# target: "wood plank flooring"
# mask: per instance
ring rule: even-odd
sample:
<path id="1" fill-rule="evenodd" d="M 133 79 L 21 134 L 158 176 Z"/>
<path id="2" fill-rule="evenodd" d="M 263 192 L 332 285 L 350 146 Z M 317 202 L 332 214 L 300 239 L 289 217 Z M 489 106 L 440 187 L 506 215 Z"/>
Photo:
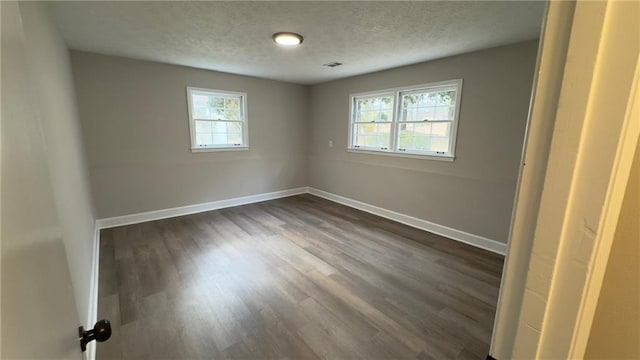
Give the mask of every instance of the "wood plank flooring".
<path id="1" fill-rule="evenodd" d="M 282 199 L 170 219 L 101 230 L 99 288 L 99 317 L 111 320 L 114 335 L 109 341 L 98 345 L 97 359 L 484 359 L 488 352 L 503 262 L 501 256 L 310 195 L 302 195 Z"/>

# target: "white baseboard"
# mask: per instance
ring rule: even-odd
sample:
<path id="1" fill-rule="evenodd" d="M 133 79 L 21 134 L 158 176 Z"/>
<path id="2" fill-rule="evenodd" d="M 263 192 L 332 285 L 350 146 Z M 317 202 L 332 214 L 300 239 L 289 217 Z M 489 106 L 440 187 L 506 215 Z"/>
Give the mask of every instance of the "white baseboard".
<path id="1" fill-rule="evenodd" d="M 301 187 L 292 189 L 253 195 L 198 204 L 146 212 L 108 218 L 98 219 L 96 222 L 97 228 L 102 229 L 133 224 L 187 215 L 241 205 L 276 199 L 296 195 L 303 194 L 308 192 L 307 187 Z"/>
<path id="2" fill-rule="evenodd" d="M 506 255 L 506 244 L 490 239 L 438 224 L 422 219 L 389 210 L 373 205 L 331 193 L 311 187 L 301 187 L 292 189 L 222 200 L 212 202 L 146 212 L 96 220 L 96 229 L 101 229 L 133 224 L 192 214 L 275 199 L 301 194 L 308 193 L 348 206 L 408 225 L 419 229 L 427 231 L 477 247 L 500 254 Z M 95 249 L 96 263 L 99 249 Z M 95 277 L 97 280 L 97 268 Z"/>
<path id="3" fill-rule="evenodd" d="M 348 198 L 310 187 L 308 187 L 308 193 L 332 201 L 376 215 L 413 227 L 440 235 L 455 240 L 502 255 L 506 255 L 506 244 L 487 238 L 451 228 L 414 217 Z"/>

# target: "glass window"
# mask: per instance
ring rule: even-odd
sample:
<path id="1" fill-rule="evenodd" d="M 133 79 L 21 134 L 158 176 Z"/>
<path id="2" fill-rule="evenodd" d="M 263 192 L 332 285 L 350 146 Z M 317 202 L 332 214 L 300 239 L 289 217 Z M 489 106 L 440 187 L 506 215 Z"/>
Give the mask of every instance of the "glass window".
<path id="1" fill-rule="evenodd" d="M 383 91 L 372 93 L 351 95 L 352 105 L 349 148 L 353 150 L 370 151 L 380 151 L 395 154 L 408 154 L 429 157 L 441 157 L 453 159 L 454 155 L 462 80 L 452 80 L 443 82 Z"/>
<path id="2" fill-rule="evenodd" d="M 191 140 L 191 150 L 196 151 L 210 151 L 248 148 L 247 134 L 246 103 L 246 94 L 241 93 L 217 90 L 202 89 L 187 87 Z"/>

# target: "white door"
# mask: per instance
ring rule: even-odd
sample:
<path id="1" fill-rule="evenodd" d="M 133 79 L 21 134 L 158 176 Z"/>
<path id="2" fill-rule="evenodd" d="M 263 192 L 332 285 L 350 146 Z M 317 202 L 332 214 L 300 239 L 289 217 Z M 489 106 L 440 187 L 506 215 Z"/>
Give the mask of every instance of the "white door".
<path id="1" fill-rule="evenodd" d="M 1 2 L 2 51 L 1 56 L 1 163 L 0 227 L 1 241 L 1 358 L 58 359 L 82 359 L 78 338 L 78 328 L 80 324 L 76 308 L 60 225 L 55 206 L 47 164 L 44 142 L 27 67 L 24 46 L 24 38 L 18 4 L 14 2 Z"/>

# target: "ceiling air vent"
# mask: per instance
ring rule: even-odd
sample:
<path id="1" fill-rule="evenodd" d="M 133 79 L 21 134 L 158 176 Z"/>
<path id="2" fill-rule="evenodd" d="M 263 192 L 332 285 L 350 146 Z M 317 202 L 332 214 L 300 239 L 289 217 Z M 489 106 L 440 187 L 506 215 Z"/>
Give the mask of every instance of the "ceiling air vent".
<path id="1" fill-rule="evenodd" d="M 342 63 L 338 62 L 329 62 L 331 63 L 323 64 L 323 66 L 324 66 L 333 68 L 339 66 L 343 65 Z"/>

